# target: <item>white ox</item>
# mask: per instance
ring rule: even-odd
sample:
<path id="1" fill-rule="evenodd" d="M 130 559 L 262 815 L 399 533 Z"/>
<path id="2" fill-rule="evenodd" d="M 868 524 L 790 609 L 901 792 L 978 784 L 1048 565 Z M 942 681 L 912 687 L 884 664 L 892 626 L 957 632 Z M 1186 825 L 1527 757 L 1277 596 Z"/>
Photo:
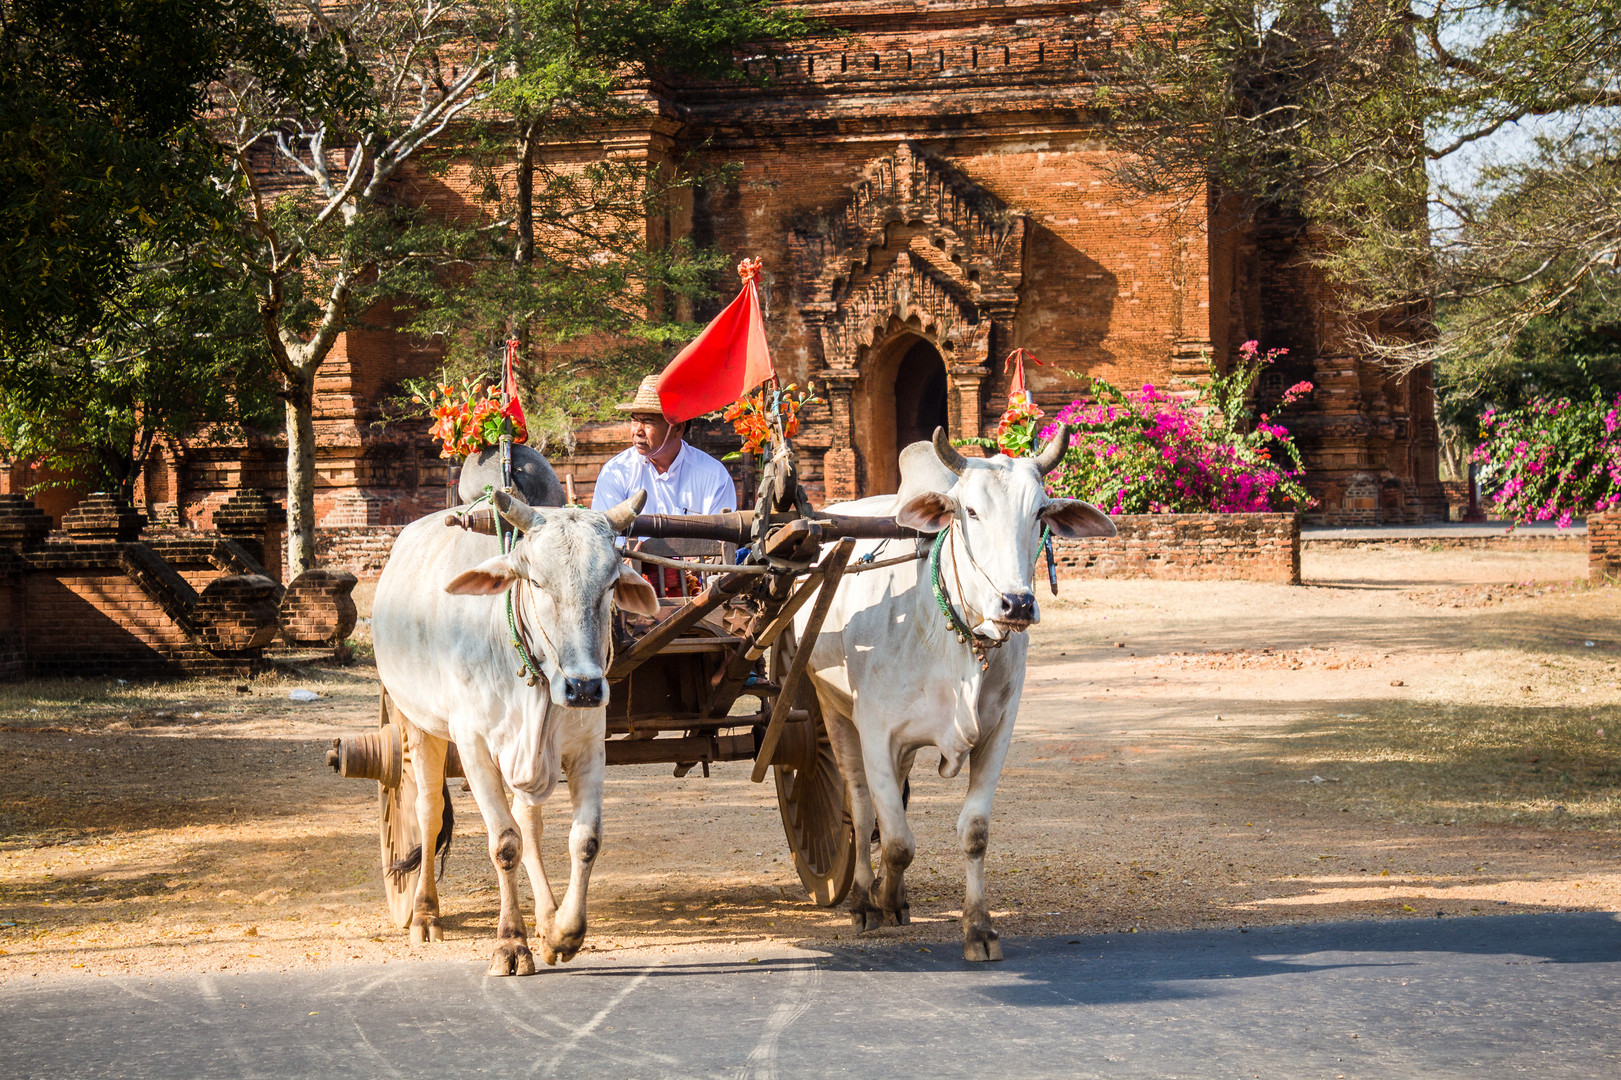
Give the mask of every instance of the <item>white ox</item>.
<path id="1" fill-rule="evenodd" d="M 441 940 L 438 895 L 431 862 L 441 821 L 444 756 L 454 740 L 489 836 L 489 851 L 500 881 L 501 909 L 490 975 L 533 974 L 535 967 L 519 906 L 515 870 L 521 854 L 537 903 L 536 925 L 546 963 L 571 960 L 584 941 L 587 880 L 599 848 L 607 691 L 605 676 L 614 604 L 643 615 L 656 614 L 658 600 L 646 582 L 623 565 L 613 541 L 629 529 L 645 498 L 645 491 L 606 513 L 574 508 L 532 509 L 497 492 L 499 512 L 523 533 L 509 554 L 498 554 L 494 538 L 445 525 L 441 514 L 422 519 L 403 529 L 378 584 L 373 613 L 374 644 L 379 677 L 398 710 L 423 735 L 412 742 L 423 860 L 410 931 L 412 943 Z M 559 908 L 540 860 L 541 806 L 565 772 L 573 807 L 569 887 Z M 515 602 L 516 627 L 541 676 L 534 684 L 519 673 L 527 665 L 514 645 L 505 596 L 510 588 Z M 502 782 L 514 792 L 510 808 Z"/>
<path id="2" fill-rule="evenodd" d="M 901 788 L 919 750 L 931 746 L 941 754 L 939 773 L 949 779 L 969 764 L 968 791 L 956 826 L 968 876 L 962 918 L 966 960 L 1001 960 L 1002 951 L 985 899 L 984 862 L 992 800 L 1014 726 L 1024 679 L 1028 640 L 1023 632 L 1040 618 L 1031 583 L 1045 526 L 1057 537 L 1113 536 L 1116 530 L 1106 515 L 1084 501 L 1048 498 L 1041 477 L 1061 459 L 1070 432 L 1064 425 L 1037 458 L 969 459 L 953 449 L 942 431 L 902 452 L 902 492 L 828 508 L 846 514 L 893 515 L 899 523 L 939 537 L 939 583 L 957 624 L 942 609 L 933 587 L 930 561 L 910 562 L 844 577 L 808 662 L 819 702 L 850 798 L 859 850 L 849 909 L 857 932 L 910 921 L 902 873 L 914 858 L 914 842 L 906 820 Z M 882 874 L 875 879 L 866 842 L 876 817 L 881 834 Z"/>

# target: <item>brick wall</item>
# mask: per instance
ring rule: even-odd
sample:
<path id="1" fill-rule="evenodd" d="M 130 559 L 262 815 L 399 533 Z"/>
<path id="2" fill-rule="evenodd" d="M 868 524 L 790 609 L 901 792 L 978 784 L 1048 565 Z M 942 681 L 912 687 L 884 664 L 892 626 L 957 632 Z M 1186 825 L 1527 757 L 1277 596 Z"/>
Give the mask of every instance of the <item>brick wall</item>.
<path id="1" fill-rule="evenodd" d="M 0 678 L 118 673 L 165 674 L 245 674 L 263 667 L 262 649 L 275 629 L 275 587 L 234 543 L 214 537 L 195 539 L 159 539 L 154 544 L 49 542 L 23 551 L 0 550 Z"/>
<path id="2" fill-rule="evenodd" d="M 1488 550 L 1525 552 L 1571 552 L 1588 550 L 1588 535 L 1580 531 L 1548 532 L 1509 531 L 1508 523 L 1499 523 L 1499 527 L 1464 535 L 1441 535 L 1427 534 L 1420 530 L 1409 536 L 1349 537 L 1307 533 L 1302 538 L 1303 547 L 1310 549 L 1346 549 L 1379 550 L 1387 548 L 1403 548 L 1415 550 Z"/>
<path id="3" fill-rule="evenodd" d="M 1587 519 L 1590 581 L 1595 582 L 1621 580 L 1621 513 L 1591 514 Z"/>
<path id="4" fill-rule="evenodd" d="M 1284 513 L 1246 514 L 1115 515 L 1118 536 L 1108 539 L 1062 540 L 1054 542 L 1060 577 L 1150 578 L 1180 580 L 1250 580 L 1300 584 L 1300 529 L 1298 516 Z"/>
<path id="5" fill-rule="evenodd" d="M 316 558 L 319 565 L 330 569 L 347 571 L 363 581 L 379 578 L 396 539 L 404 526 L 379 525 L 373 526 L 338 528 L 319 528 L 316 532 Z"/>

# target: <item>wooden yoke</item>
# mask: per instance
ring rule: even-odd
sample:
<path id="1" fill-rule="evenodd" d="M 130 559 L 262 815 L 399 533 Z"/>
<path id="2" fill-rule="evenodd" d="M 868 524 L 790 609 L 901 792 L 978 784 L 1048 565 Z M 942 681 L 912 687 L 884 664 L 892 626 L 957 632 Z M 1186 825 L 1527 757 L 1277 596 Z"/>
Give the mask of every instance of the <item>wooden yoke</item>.
<path id="1" fill-rule="evenodd" d="M 606 676 L 611 680 L 622 679 L 668 643 L 674 640 L 718 606 L 757 583 L 759 574 L 734 572 L 720 575 L 677 611 L 640 638 L 633 647 L 616 658 Z M 776 530 L 768 543 L 768 549 L 788 555 L 815 548 L 821 539 L 820 527 L 814 522 L 798 520 Z"/>

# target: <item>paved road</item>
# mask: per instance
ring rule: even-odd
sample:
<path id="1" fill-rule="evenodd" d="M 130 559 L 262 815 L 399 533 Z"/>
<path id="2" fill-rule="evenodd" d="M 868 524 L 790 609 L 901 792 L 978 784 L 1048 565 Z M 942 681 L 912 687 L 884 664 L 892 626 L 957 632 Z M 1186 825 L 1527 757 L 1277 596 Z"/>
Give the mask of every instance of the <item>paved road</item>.
<path id="1" fill-rule="evenodd" d="M 311 973 L 144 979 L 54 980 L 0 988 L 0 1077 L 360 1077 L 498 1075 L 505 1077 L 753 1077 L 966 1078 L 1081 1077 L 1398 1078 L 1613 1077 L 1621 1074 L 1621 922 L 1609 915 L 1582 913 L 1322 925 L 1307 927 L 1009 941 L 1005 964 L 968 967 L 952 952 L 893 942 L 855 949 L 718 958 L 710 954 L 654 962 L 589 959 L 527 979 L 490 980 L 467 965 L 406 964 Z"/>

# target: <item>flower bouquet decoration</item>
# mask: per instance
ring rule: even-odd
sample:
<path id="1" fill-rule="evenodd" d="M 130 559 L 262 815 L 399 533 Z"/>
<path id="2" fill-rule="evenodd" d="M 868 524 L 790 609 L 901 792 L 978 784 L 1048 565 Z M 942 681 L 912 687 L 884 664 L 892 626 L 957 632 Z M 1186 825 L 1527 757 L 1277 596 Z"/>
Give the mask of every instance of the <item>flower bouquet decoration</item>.
<path id="1" fill-rule="evenodd" d="M 800 413 L 806 406 L 821 403 L 822 399 L 816 396 L 814 382 L 809 382 L 803 390 L 792 383 L 779 389 L 768 383 L 739 399 L 724 411 L 723 419 L 731 423 L 743 442 L 741 449 L 725 456 L 722 460 L 735 460 L 746 454 L 761 453 L 772 437 L 773 420 L 780 421 L 783 437 L 793 439 L 799 431 Z"/>
<path id="2" fill-rule="evenodd" d="M 467 379 L 459 389 L 447 384 L 413 389 L 412 400 L 426 407 L 434 421 L 429 433 L 442 443 L 441 458 L 473 457 L 487 448 L 497 446 L 504 431 L 510 426 L 514 443 L 525 443 L 527 434 L 523 412 L 515 395 L 503 410 L 498 389 L 488 386 L 484 380 Z"/>

